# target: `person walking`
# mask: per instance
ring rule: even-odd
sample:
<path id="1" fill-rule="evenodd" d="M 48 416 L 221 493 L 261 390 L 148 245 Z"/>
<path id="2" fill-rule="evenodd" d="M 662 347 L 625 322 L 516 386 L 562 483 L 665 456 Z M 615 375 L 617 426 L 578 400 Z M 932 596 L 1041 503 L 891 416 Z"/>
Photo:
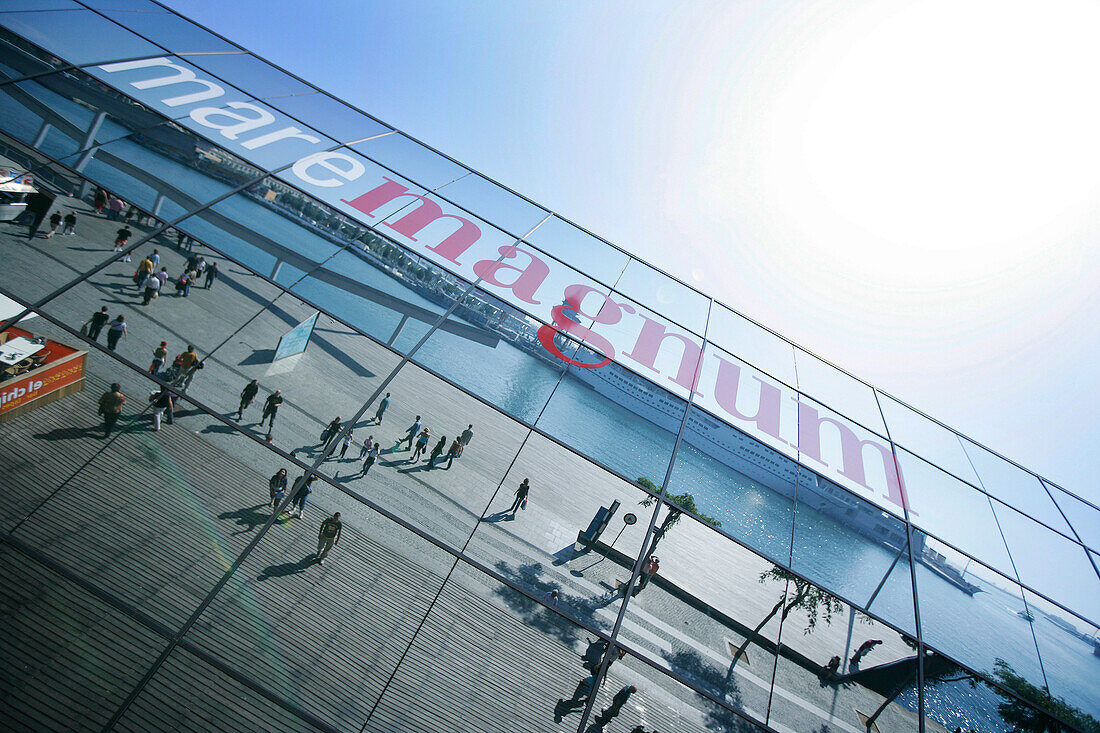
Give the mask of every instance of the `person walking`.
<path id="1" fill-rule="evenodd" d="M 525 509 L 530 488 L 529 482 L 528 478 L 525 477 L 515 492 L 515 499 L 509 510 L 514 517 L 519 509 Z"/>
<path id="2" fill-rule="evenodd" d="M 473 436 L 472 423 L 460 434 L 459 438 L 462 448 L 459 455 L 461 455 L 464 450 L 468 445 Z"/>
<path id="3" fill-rule="evenodd" d="M 166 388 L 162 388 L 159 392 L 152 394 L 149 398 L 153 408 L 152 418 L 153 418 L 154 431 L 160 431 L 162 419 L 166 413 L 171 413 L 174 408 L 173 398 L 171 392 Z"/>
<path id="4" fill-rule="evenodd" d="M 637 586 L 634 591 L 635 595 L 647 586 L 652 578 L 659 572 L 659 560 L 657 556 L 651 555 L 642 565 Z"/>
<path id="5" fill-rule="evenodd" d="M 174 384 L 185 390 L 190 384 L 194 376 L 195 371 L 202 368 L 195 347 L 191 344 L 187 344 L 187 350 L 180 355 L 179 360 L 179 372 Z"/>
<path id="6" fill-rule="evenodd" d="M 52 238 L 62 223 L 62 216 L 59 211 L 55 211 L 50 215 L 49 220 L 50 228 L 48 232 L 45 236 L 46 240 Z"/>
<path id="7" fill-rule="evenodd" d="M 353 444 L 353 432 L 349 429 L 342 440 L 342 447 L 338 459 L 343 460 L 349 447 Z"/>
<path id="8" fill-rule="evenodd" d="M 873 639 L 869 639 L 862 643 L 858 648 L 849 661 L 849 666 L 858 668 L 858 666 L 863 657 L 871 651 L 872 651 L 874 647 L 883 643 L 883 640 Z"/>
<path id="9" fill-rule="evenodd" d="M 458 456 L 461 451 L 461 444 L 457 438 L 456 438 L 451 444 L 446 457 L 448 462 L 446 468 L 448 469 L 452 466 L 454 459 Z"/>
<path id="10" fill-rule="evenodd" d="M 407 450 L 411 450 L 414 440 L 419 433 L 422 427 L 421 416 L 417 415 L 414 422 L 407 430 L 404 438 L 399 439 L 395 445 L 395 449 L 403 443 L 407 443 Z"/>
<path id="11" fill-rule="evenodd" d="M 342 534 L 342 524 L 340 520 L 340 513 L 336 512 L 333 516 L 325 519 L 322 523 L 319 532 L 316 561 L 323 566 L 325 558 L 333 547 L 337 545 Z"/>
<path id="12" fill-rule="evenodd" d="M 633 694 L 637 692 L 637 688 L 633 685 L 628 685 L 623 687 L 614 695 L 610 706 L 602 710 L 600 716 L 604 721 L 604 725 L 612 719 L 620 714 L 622 708 Z"/>
<path id="13" fill-rule="evenodd" d="M 273 429 L 273 424 L 278 410 L 283 402 L 283 398 L 281 394 L 281 390 L 276 389 L 275 392 L 268 396 L 265 402 L 261 418 L 260 425 L 262 426 L 265 420 L 270 418 L 269 429 Z"/>
<path id="14" fill-rule="evenodd" d="M 270 507 L 276 510 L 285 497 L 287 489 L 287 469 L 281 468 L 269 479 Z"/>
<path id="15" fill-rule="evenodd" d="M 96 191 L 94 195 L 93 205 L 95 214 L 101 214 L 106 206 L 108 201 L 108 194 L 105 189 L 99 187 Z"/>
<path id="16" fill-rule="evenodd" d="M 341 428 L 341 420 L 338 415 L 324 428 L 320 436 L 320 444 L 323 449 L 327 449 L 329 445 L 338 435 Z"/>
<path id="17" fill-rule="evenodd" d="M 429 460 L 429 468 L 434 468 L 435 463 L 442 455 L 445 449 L 447 440 L 446 436 L 441 436 L 439 440 L 434 447 L 431 452 Z"/>
<path id="18" fill-rule="evenodd" d="M 379 426 L 382 424 L 383 416 L 390 403 L 390 393 L 387 392 L 379 404 L 375 417 Z"/>
<path id="19" fill-rule="evenodd" d="M 115 195 L 110 195 L 107 205 L 108 212 L 107 218 L 113 221 L 117 221 L 121 220 L 122 210 L 124 206 L 124 202 Z"/>
<path id="20" fill-rule="evenodd" d="M 415 444 L 415 449 L 409 461 L 409 462 L 414 463 L 419 460 L 419 458 L 425 451 L 430 438 L 430 431 L 428 428 L 424 428 L 420 433 Z"/>
<path id="21" fill-rule="evenodd" d="M 215 280 L 218 274 L 217 263 L 213 262 L 207 267 L 205 271 L 204 289 L 209 289 Z"/>
<path id="22" fill-rule="evenodd" d="M 168 272 L 166 267 L 162 267 L 156 274 L 157 278 L 159 279 L 161 284 L 161 289 L 165 286 L 169 278 Z"/>
<path id="23" fill-rule="evenodd" d="M 125 315 L 119 314 L 110 324 L 108 328 L 107 339 L 107 348 L 113 352 L 116 348 L 119 340 L 124 337 L 128 337 L 127 327 L 125 321 Z"/>
<path id="24" fill-rule="evenodd" d="M 161 284 L 160 280 L 151 270 L 145 277 L 143 285 L 144 289 L 143 306 L 147 306 L 152 300 L 158 297 L 159 291 Z"/>
<path id="25" fill-rule="evenodd" d="M 102 306 L 101 310 L 93 314 L 82 326 L 82 330 L 86 329 L 86 334 L 90 340 L 97 341 L 103 327 L 107 324 L 110 319 L 108 312 L 108 306 Z"/>
<path id="26" fill-rule="evenodd" d="M 258 393 L 259 387 L 257 379 L 253 379 L 245 385 L 240 394 L 240 400 L 236 418 L 239 422 L 243 417 L 243 410 L 247 408 L 252 402 Z"/>
<path id="27" fill-rule="evenodd" d="M 112 383 L 109 390 L 102 395 L 99 401 L 99 407 L 98 412 L 103 417 L 104 423 L 104 438 L 108 438 L 116 424 L 122 408 L 126 401 L 125 397 L 121 392 L 121 386 L 117 383 Z"/>
<path id="28" fill-rule="evenodd" d="M 358 459 L 362 460 L 371 449 L 374 444 L 373 435 L 368 435 L 366 439 L 362 442 L 360 453 Z"/>
<path id="29" fill-rule="evenodd" d="M 132 232 L 128 226 L 124 226 L 117 231 L 113 251 L 116 252 L 120 252 L 127 244 L 129 239 L 132 235 Z M 129 261 L 129 256 L 122 261 Z"/>
<path id="30" fill-rule="evenodd" d="M 191 274 L 189 270 L 185 270 L 176 280 L 175 287 L 177 297 L 188 297 L 189 295 L 191 284 Z"/>
<path id="31" fill-rule="evenodd" d="M 62 235 L 71 235 L 75 234 L 75 226 L 77 222 L 75 211 L 70 211 L 64 216 L 63 223 Z"/>
<path id="32" fill-rule="evenodd" d="M 295 517 L 301 517 L 304 513 L 308 498 L 312 491 L 312 485 L 317 475 L 312 475 L 307 478 L 301 476 L 295 483 L 295 490 L 292 496 L 292 506 L 296 508 Z"/>
<path id="33" fill-rule="evenodd" d="M 361 475 L 365 476 L 377 460 L 380 452 L 380 448 L 378 443 L 374 443 L 368 453 L 364 461 Z"/>
<path id="34" fill-rule="evenodd" d="M 168 351 L 166 342 L 162 341 L 153 351 L 153 358 L 148 373 L 155 377 L 163 366 L 165 362 Z"/>
<path id="35" fill-rule="evenodd" d="M 161 258 L 158 249 L 154 249 L 148 257 L 152 264 L 154 269 L 160 265 Z"/>

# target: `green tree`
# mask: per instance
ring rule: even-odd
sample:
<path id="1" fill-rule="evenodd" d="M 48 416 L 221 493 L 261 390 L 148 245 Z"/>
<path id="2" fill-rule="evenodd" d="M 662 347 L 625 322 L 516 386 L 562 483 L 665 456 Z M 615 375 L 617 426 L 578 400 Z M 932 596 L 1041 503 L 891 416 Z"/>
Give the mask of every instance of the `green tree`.
<path id="1" fill-rule="evenodd" d="M 1058 733 L 1069 730 L 1059 719 L 1066 721 L 1076 728 L 1091 733 L 1100 732 L 1100 721 L 1068 703 L 1061 697 L 1055 697 L 1050 692 L 1031 683 L 1018 674 L 1004 659 L 995 660 L 994 675 L 998 682 L 1024 699 L 1034 703 L 1034 707 L 998 688 L 994 690 L 1005 700 L 997 706 L 1002 719 L 1014 726 L 1014 730 L 1024 731 L 1028 733 Z"/>
<path id="2" fill-rule="evenodd" d="M 686 492 L 678 495 L 665 494 L 664 499 L 670 505 L 666 514 L 658 528 L 654 530 L 653 539 L 646 556 L 654 553 L 658 544 L 668 531 L 678 523 L 684 511 L 688 512 L 697 516 L 702 520 L 716 527 L 721 527 L 721 521 L 704 514 L 697 508 L 694 497 L 691 493 Z M 645 477 L 640 477 L 635 481 L 642 487 L 656 494 L 660 494 L 660 489 L 649 479 Z M 648 494 L 639 504 L 647 508 L 657 501 L 657 497 Z"/>
<path id="3" fill-rule="evenodd" d="M 759 582 L 763 584 L 771 580 L 784 581 L 787 585 L 773 608 L 746 638 L 736 652 L 730 668 L 730 673 L 751 641 L 759 636 L 760 630 L 778 613 L 782 610 L 781 620 L 785 620 L 791 611 L 799 609 L 807 613 L 807 625 L 803 633 L 810 635 L 820 620 L 827 624 L 831 622 L 834 613 L 841 613 L 845 607 L 839 599 L 813 584 L 778 566 L 774 567 L 760 575 Z M 793 593 L 787 592 L 787 588 L 793 586 Z"/>

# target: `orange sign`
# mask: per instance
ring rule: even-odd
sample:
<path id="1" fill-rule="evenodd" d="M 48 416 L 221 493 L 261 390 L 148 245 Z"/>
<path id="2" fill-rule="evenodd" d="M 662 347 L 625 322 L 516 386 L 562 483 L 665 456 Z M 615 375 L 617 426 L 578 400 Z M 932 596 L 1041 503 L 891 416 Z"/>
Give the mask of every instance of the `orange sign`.
<path id="1" fill-rule="evenodd" d="M 83 377 L 83 358 L 68 360 L 27 373 L 18 379 L 0 383 L 0 413 L 6 412 L 78 381 Z"/>

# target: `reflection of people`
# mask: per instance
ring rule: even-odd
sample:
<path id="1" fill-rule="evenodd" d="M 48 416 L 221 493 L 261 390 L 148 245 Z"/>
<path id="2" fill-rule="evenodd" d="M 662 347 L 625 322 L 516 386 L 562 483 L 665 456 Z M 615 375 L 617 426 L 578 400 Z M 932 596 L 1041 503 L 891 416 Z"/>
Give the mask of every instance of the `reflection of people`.
<path id="1" fill-rule="evenodd" d="M 515 492 L 515 499 L 509 510 L 514 516 L 519 508 L 526 508 L 526 501 L 530 490 L 529 479 L 525 477 Z"/>
<path id="2" fill-rule="evenodd" d="M 650 556 L 646 562 L 642 566 L 637 587 L 635 593 L 645 588 L 654 575 L 659 571 L 659 559 L 655 556 Z"/>
<path id="3" fill-rule="evenodd" d="M 858 666 L 862 658 L 871 651 L 874 647 L 883 643 L 882 640 L 870 639 L 861 644 L 853 655 L 850 660 L 850 666 Z"/>
<path id="4" fill-rule="evenodd" d="M 340 513 L 336 512 L 333 516 L 325 519 L 322 523 L 319 532 L 318 547 L 316 557 L 316 561 L 320 564 L 324 565 L 324 559 L 332 548 L 338 543 L 342 532 L 342 524 L 340 520 Z"/>
<path id="5" fill-rule="evenodd" d="M 836 677 L 842 660 L 839 655 L 834 655 L 822 669 L 822 676 L 828 679 L 832 679 Z"/>

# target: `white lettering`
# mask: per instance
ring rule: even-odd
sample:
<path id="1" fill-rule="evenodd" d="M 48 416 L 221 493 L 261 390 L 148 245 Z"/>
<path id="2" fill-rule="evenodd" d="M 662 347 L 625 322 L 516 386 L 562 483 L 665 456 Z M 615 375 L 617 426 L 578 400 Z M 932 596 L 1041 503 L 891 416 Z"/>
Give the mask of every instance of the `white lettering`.
<path id="1" fill-rule="evenodd" d="M 316 178 L 309 172 L 311 167 L 317 166 L 331 172 L 346 181 L 356 180 L 364 174 L 365 168 L 361 162 L 345 154 L 334 152 L 319 152 L 302 158 L 292 165 L 292 172 L 306 183 L 320 187 L 334 187 L 342 185 L 342 182 L 333 177 Z M 336 165 L 332 161 L 343 161 L 346 165 L 346 169 Z"/>
<path id="2" fill-rule="evenodd" d="M 208 128 L 219 130 L 220 134 L 228 139 L 234 140 L 242 134 L 267 125 L 275 121 L 275 117 L 269 112 L 255 105 L 245 102 L 229 102 L 226 106 L 233 109 L 248 110 L 254 112 L 257 116 L 252 118 L 229 111 L 223 108 L 209 107 L 204 107 L 193 110 L 189 116 L 196 122 Z M 210 120 L 216 117 L 223 117 L 236 122 L 230 124 L 222 124 Z"/>
<path id="3" fill-rule="evenodd" d="M 169 68 L 177 73 L 171 75 L 130 83 L 134 88 L 143 90 L 177 83 L 192 82 L 206 87 L 206 91 L 161 100 L 165 105 L 171 107 L 203 101 L 224 95 L 224 89 L 215 83 L 199 78 L 191 70 L 176 64 L 165 58 L 154 58 L 103 65 L 98 68 L 108 72 L 115 72 L 156 66 Z"/>

